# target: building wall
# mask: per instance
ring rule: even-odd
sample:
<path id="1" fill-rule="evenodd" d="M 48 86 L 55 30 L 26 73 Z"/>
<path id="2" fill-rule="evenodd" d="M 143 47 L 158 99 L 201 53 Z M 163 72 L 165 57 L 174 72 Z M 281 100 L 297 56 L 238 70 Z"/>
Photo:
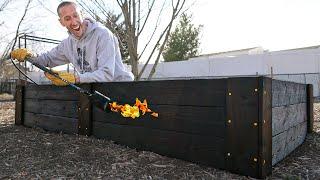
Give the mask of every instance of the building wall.
<path id="1" fill-rule="evenodd" d="M 320 49 L 316 48 L 317 49 L 306 49 L 270 52 L 265 52 L 264 54 L 242 55 L 234 57 L 214 58 L 210 58 L 204 57 L 185 61 L 165 62 L 159 64 L 153 77 L 154 80 L 169 79 L 207 78 L 213 78 L 235 76 L 249 76 L 260 75 L 271 76 L 276 79 L 291 81 L 302 83 L 310 83 L 314 85 L 314 96 L 320 96 L 319 91 L 319 71 Z M 142 79 L 146 79 L 153 65 L 149 65 L 142 77 Z"/>
<path id="2" fill-rule="evenodd" d="M 153 80 L 176 79 L 180 79 L 211 78 L 217 78 L 235 76 L 248 76 L 263 75 L 271 77 L 271 76 L 275 79 L 290 81 L 301 83 L 314 84 L 314 96 L 320 96 L 319 86 L 320 82 L 320 77 L 319 73 L 320 69 L 320 51 L 319 47 L 314 49 L 306 49 L 271 52 L 265 52 L 264 54 L 242 55 L 234 57 L 213 58 L 205 57 L 183 61 L 179 61 L 159 63 L 156 69 L 156 72 L 153 77 Z M 46 84 L 51 83 L 45 77 L 42 72 L 32 72 L 27 74 L 39 84 Z M 142 80 L 146 79 L 148 76 L 153 64 L 149 64 L 142 76 Z M 138 67 L 141 69 L 143 64 Z M 127 70 L 131 67 L 126 66 Z"/>

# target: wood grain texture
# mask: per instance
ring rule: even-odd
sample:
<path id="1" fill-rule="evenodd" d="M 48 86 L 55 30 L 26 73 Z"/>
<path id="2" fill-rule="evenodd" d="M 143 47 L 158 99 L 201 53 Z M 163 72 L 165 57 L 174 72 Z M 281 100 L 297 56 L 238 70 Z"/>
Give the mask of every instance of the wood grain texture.
<path id="1" fill-rule="evenodd" d="M 258 90 L 259 96 L 259 111 L 258 109 L 259 115 L 259 120 L 258 124 L 259 132 L 259 139 L 258 143 L 259 151 L 259 155 L 257 159 L 258 167 L 259 171 L 258 176 L 260 178 L 264 178 L 271 174 L 272 170 L 272 79 L 270 78 L 263 77 L 259 77 L 259 86 Z"/>
<path id="2" fill-rule="evenodd" d="M 57 116 L 43 114 L 39 114 L 26 112 L 24 113 L 25 119 L 25 123 L 24 125 L 28 127 L 39 127 L 49 131 L 58 132 L 62 132 L 70 134 L 76 134 L 78 131 L 78 120 L 74 118 L 69 118 Z"/>
<path id="3" fill-rule="evenodd" d="M 299 103 L 301 104 L 296 104 L 284 106 L 276 107 L 272 108 L 272 136 L 274 136 L 288 130 L 290 128 L 307 120 L 307 114 L 306 110 L 307 106 L 306 103 Z"/>
<path id="4" fill-rule="evenodd" d="M 166 130 L 194 134 L 207 135 L 221 137 L 225 137 L 225 109 L 220 107 L 202 107 L 184 106 L 162 105 L 154 105 L 149 108 L 159 113 L 159 117 L 155 118 L 148 113 L 140 117 L 135 119 L 127 118 L 122 117 L 120 113 L 113 113 L 115 112 L 108 113 L 104 112 L 97 108 L 93 108 L 93 121 L 96 121 L 104 123 L 108 123 L 135 126 L 140 126 L 153 129 Z M 104 133 L 108 133 L 107 131 Z"/>
<path id="5" fill-rule="evenodd" d="M 305 121 L 301 123 L 277 135 L 272 138 L 272 165 L 274 165 L 283 159 L 287 156 L 295 149 L 304 142 L 307 132 L 307 121 Z"/>
<path id="6" fill-rule="evenodd" d="M 71 101 L 75 101 L 79 99 L 79 95 L 77 91 L 69 87 L 58 86 L 48 85 L 40 85 L 42 86 L 34 85 L 28 85 L 25 90 L 25 99 L 37 99 L 54 100 Z"/>
<path id="7" fill-rule="evenodd" d="M 84 94 L 79 92 L 79 96 L 78 113 L 78 134 L 83 135 L 90 136 L 92 132 L 92 105 L 87 95 Z M 85 84 L 81 85 L 81 89 L 82 88 L 89 92 L 91 92 L 91 88 L 90 84 Z"/>
<path id="8" fill-rule="evenodd" d="M 218 168 L 224 168 L 224 140 L 220 138 L 209 136 L 192 135 L 185 133 L 180 133 L 173 131 L 168 131 L 148 128 L 136 126 L 120 125 L 105 123 L 97 122 L 93 122 L 93 134 L 95 137 L 112 140 L 120 144 L 126 145 L 130 147 L 139 149 L 140 150 L 146 150 L 154 152 L 171 157 L 178 158 L 194 162 L 198 162 L 202 164 L 211 165 Z"/>
<path id="9" fill-rule="evenodd" d="M 307 98 L 306 89 L 306 85 L 292 82 L 289 82 L 277 80 L 272 80 L 272 107 L 276 107 L 294 104 L 305 103 L 306 103 L 306 96 Z"/>
<path id="10" fill-rule="evenodd" d="M 131 104 L 135 102 L 136 97 L 141 100 L 146 99 L 148 100 L 149 104 L 164 105 L 175 105 L 198 106 L 218 106 L 223 107 L 225 104 L 226 79 L 211 79 L 209 80 L 182 80 L 160 81 L 153 81 L 123 82 L 102 83 L 98 84 L 93 84 L 93 90 L 96 90 L 104 94 L 112 99 L 117 102 L 122 104 L 127 103 Z"/>
<path id="11" fill-rule="evenodd" d="M 308 133 L 312 133 L 313 132 L 314 120 L 314 105 L 313 107 L 314 102 L 313 91 L 313 86 L 312 84 L 308 84 L 307 87 L 307 111 L 306 109 L 307 113 L 307 125 Z"/>
<path id="12" fill-rule="evenodd" d="M 25 87 L 21 85 L 17 85 L 16 87 L 15 102 L 15 125 L 23 125 L 24 123 L 24 119 L 23 115 L 24 109 L 24 95 Z"/>
<path id="13" fill-rule="evenodd" d="M 59 116 L 63 117 L 76 118 L 78 117 L 77 111 L 78 103 L 77 101 L 70 101 L 52 100 L 32 99 L 25 99 L 25 106 L 24 111 L 27 112 L 31 112 L 39 114 L 43 114 Z"/>
<path id="14" fill-rule="evenodd" d="M 307 93 L 305 85 L 295 83 L 273 80 L 262 77 L 243 77 L 239 78 L 184 80 L 125 82 L 96 83 L 85 85 L 89 91 L 97 90 L 120 104 L 128 103 L 134 105 L 136 97 L 142 100 L 147 99 L 149 108 L 160 114 L 157 119 L 147 114 L 136 119 L 124 118 L 118 113 L 110 113 L 104 112 L 91 105 L 86 97 L 68 87 L 42 86 L 27 86 L 23 100 L 24 106 L 21 110 L 25 119 L 26 126 L 33 127 L 41 127 L 47 130 L 90 135 L 100 138 L 112 140 L 118 143 L 142 150 L 146 150 L 168 156 L 228 170 L 237 173 L 258 178 L 263 178 L 271 172 L 271 166 L 280 161 L 304 141 L 307 128 Z"/>
<path id="15" fill-rule="evenodd" d="M 259 177 L 259 169 L 258 163 L 253 160 L 259 156 L 259 149 L 258 145 L 259 139 L 259 135 L 258 126 L 254 126 L 254 123 L 258 123 L 259 117 L 259 113 L 258 109 L 259 105 L 259 95 L 258 90 L 259 86 L 259 82 L 257 77 L 252 78 L 232 78 L 228 79 L 227 111 L 227 120 L 231 120 L 231 122 L 227 124 L 226 143 L 226 160 L 227 170 L 237 173 L 244 174 L 254 177 Z"/>

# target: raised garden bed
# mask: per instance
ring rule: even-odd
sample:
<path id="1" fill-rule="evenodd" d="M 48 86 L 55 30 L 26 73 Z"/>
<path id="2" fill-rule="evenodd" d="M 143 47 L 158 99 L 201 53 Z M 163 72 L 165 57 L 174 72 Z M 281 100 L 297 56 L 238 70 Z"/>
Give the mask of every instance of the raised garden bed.
<path id="1" fill-rule="evenodd" d="M 228 170 L 233 172 L 258 178 L 262 178 L 270 174 L 273 166 L 285 157 L 304 141 L 307 131 L 311 131 L 313 119 L 312 108 L 312 86 L 288 82 L 273 80 L 263 77 L 244 77 L 238 78 L 187 80 L 97 83 L 82 85 L 82 87 L 91 90 L 96 90 L 108 96 L 121 103 L 133 103 L 136 97 L 148 100 L 150 108 L 159 113 L 159 117 L 155 118 L 149 115 L 143 116 L 134 120 L 122 117 L 119 113 L 106 113 L 91 105 L 86 97 L 67 87 L 57 87 L 48 85 L 40 86 L 33 85 L 17 86 L 16 107 L 16 124 L 31 127 L 40 127 L 50 131 L 64 132 L 73 134 L 92 135 L 98 138 L 105 138 L 137 149 L 152 151 L 164 155 Z"/>

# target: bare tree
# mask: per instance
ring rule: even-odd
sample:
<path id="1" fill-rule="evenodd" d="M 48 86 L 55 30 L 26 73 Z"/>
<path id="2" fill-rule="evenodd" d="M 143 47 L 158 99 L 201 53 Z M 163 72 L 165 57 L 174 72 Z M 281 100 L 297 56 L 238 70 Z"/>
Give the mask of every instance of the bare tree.
<path id="1" fill-rule="evenodd" d="M 129 59 L 128 44 L 125 37 L 126 35 L 124 22 L 121 20 L 122 14 L 116 13 L 109 11 L 106 8 L 106 4 L 102 1 L 95 0 L 90 2 L 93 4 L 89 4 L 87 1 L 83 0 L 77 0 L 78 4 L 82 7 L 84 11 L 97 21 L 104 25 L 106 27 L 114 33 L 117 37 L 119 41 L 120 49 L 123 60 L 124 63 L 129 64 L 130 64 Z"/>
<path id="2" fill-rule="evenodd" d="M 5 8 L 12 0 L 4 0 L 4 2 L 0 4 L 0 12 L 4 10 Z"/>
<path id="3" fill-rule="evenodd" d="M 12 75 L 9 77 L 13 77 L 14 76 L 12 70 L 12 68 L 8 68 L 6 67 L 10 65 L 8 63 L 4 63 L 4 61 L 9 54 L 14 48 L 16 44 L 18 38 L 21 33 L 20 32 L 20 27 L 29 9 L 30 3 L 31 5 L 32 0 L 28 0 L 26 6 L 25 6 L 23 14 L 17 26 L 15 36 L 13 40 L 9 43 L 8 44 L 1 58 L 0 57 L 2 66 L 0 67 L 4 69 L 1 72 L 8 75 L 8 74 Z M 18 69 L 18 68 L 11 59 L 13 65 Z M 24 74 L 24 73 L 20 71 L 20 72 Z M 3 74 L 0 76 L 4 76 Z M 4 66 L 5 65 L 7 66 Z"/>
<path id="4" fill-rule="evenodd" d="M 2 12 L 5 8 L 12 0 L 4 0 L 4 2 L 0 4 L 0 12 Z M 0 21 L 0 26 L 4 24 L 4 21 L 2 21 L 1 23 Z"/>
<path id="5" fill-rule="evenodd" d="M 155 6 L 156 0 L 140 1 L 142 0 L 116 0 L 117 4 L 121 11 L 121 14 L 124 22 L 125 30 L 124 37 L 118 35 L 118 37 L 123 38 L 127 45 L 129 56 L 129 61 L 132 67 L 132 71 L 135 76 L 135 80 L 139 80 L 151 60 L 155 61 L 152 69 L 148 77 L 150 79 L 155 72 L 156 67 L 159 62 L 164 46 L 168 39 L 174 20 L 178 17 L 185 5 L 186 0 L 163 0 L 160 8 Z M 107 7 L 102 0 L 93 0 L 91 4 L 85 3 L 84 0 L 78 0 L 77 2 L 81 5 L 83 9 L 93 17 L 101 22 L 107 21 L 111 18 L 106 7 Z M 148 38 L 146 43 L 142 45 L 142 50 L 138 53 L 139 44 L 139 40 L 146 29 L 151 30 L 151 34 Z M 164 25 L 162 29 L 160 27 L 160 19 L 164 16 L 169 16 L 162 13 L 166 10 L 170 13 L 169 17 L 170 17 L 169 21 Z M 140 72 L 138 66 L 142 56 L 147 57 L 146 62 Z M 157 13 L 156 21 L 150 19 L 152 13 Z M 145 55 L 146 49 L 150 49 L 150 54 Z M 112 30 L 112 26 L 106 26 Z M 150 27 L 150 23 L 155 26 Z M 166 8 L 167 4 L 169 8 Z"/>

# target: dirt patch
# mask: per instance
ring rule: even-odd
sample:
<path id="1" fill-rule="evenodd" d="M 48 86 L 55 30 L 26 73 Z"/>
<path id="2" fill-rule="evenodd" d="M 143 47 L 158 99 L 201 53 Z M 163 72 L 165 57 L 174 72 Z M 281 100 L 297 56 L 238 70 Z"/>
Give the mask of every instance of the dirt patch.
<path id="1" fill-rule="evenodd" d="M 89 137 L 73 135 L 60 134 L 47 132 L 40 129 L 33 129 L 14 125 L 14 102 L 0 102 L 0 179 L 26 179 L 35 178 L 40 179 L 44 178 L 49 179 L 54 178 L 65 179 L 88 179 L 106 178 L 109 179 L 251 179 L 251 178 L 234 174 L 224 171 L 159 155 L 151 152 L 141 151 L 118 145 L 111 141 L 101 140 Z M 308 135 L 306 141 L 289 156 L 279 163 L 273 169 L 273 174 L 267 179 L 317 179 L 320 175 L 320 124 L 320 104 L 315 104 L 315 133 Z"/>

